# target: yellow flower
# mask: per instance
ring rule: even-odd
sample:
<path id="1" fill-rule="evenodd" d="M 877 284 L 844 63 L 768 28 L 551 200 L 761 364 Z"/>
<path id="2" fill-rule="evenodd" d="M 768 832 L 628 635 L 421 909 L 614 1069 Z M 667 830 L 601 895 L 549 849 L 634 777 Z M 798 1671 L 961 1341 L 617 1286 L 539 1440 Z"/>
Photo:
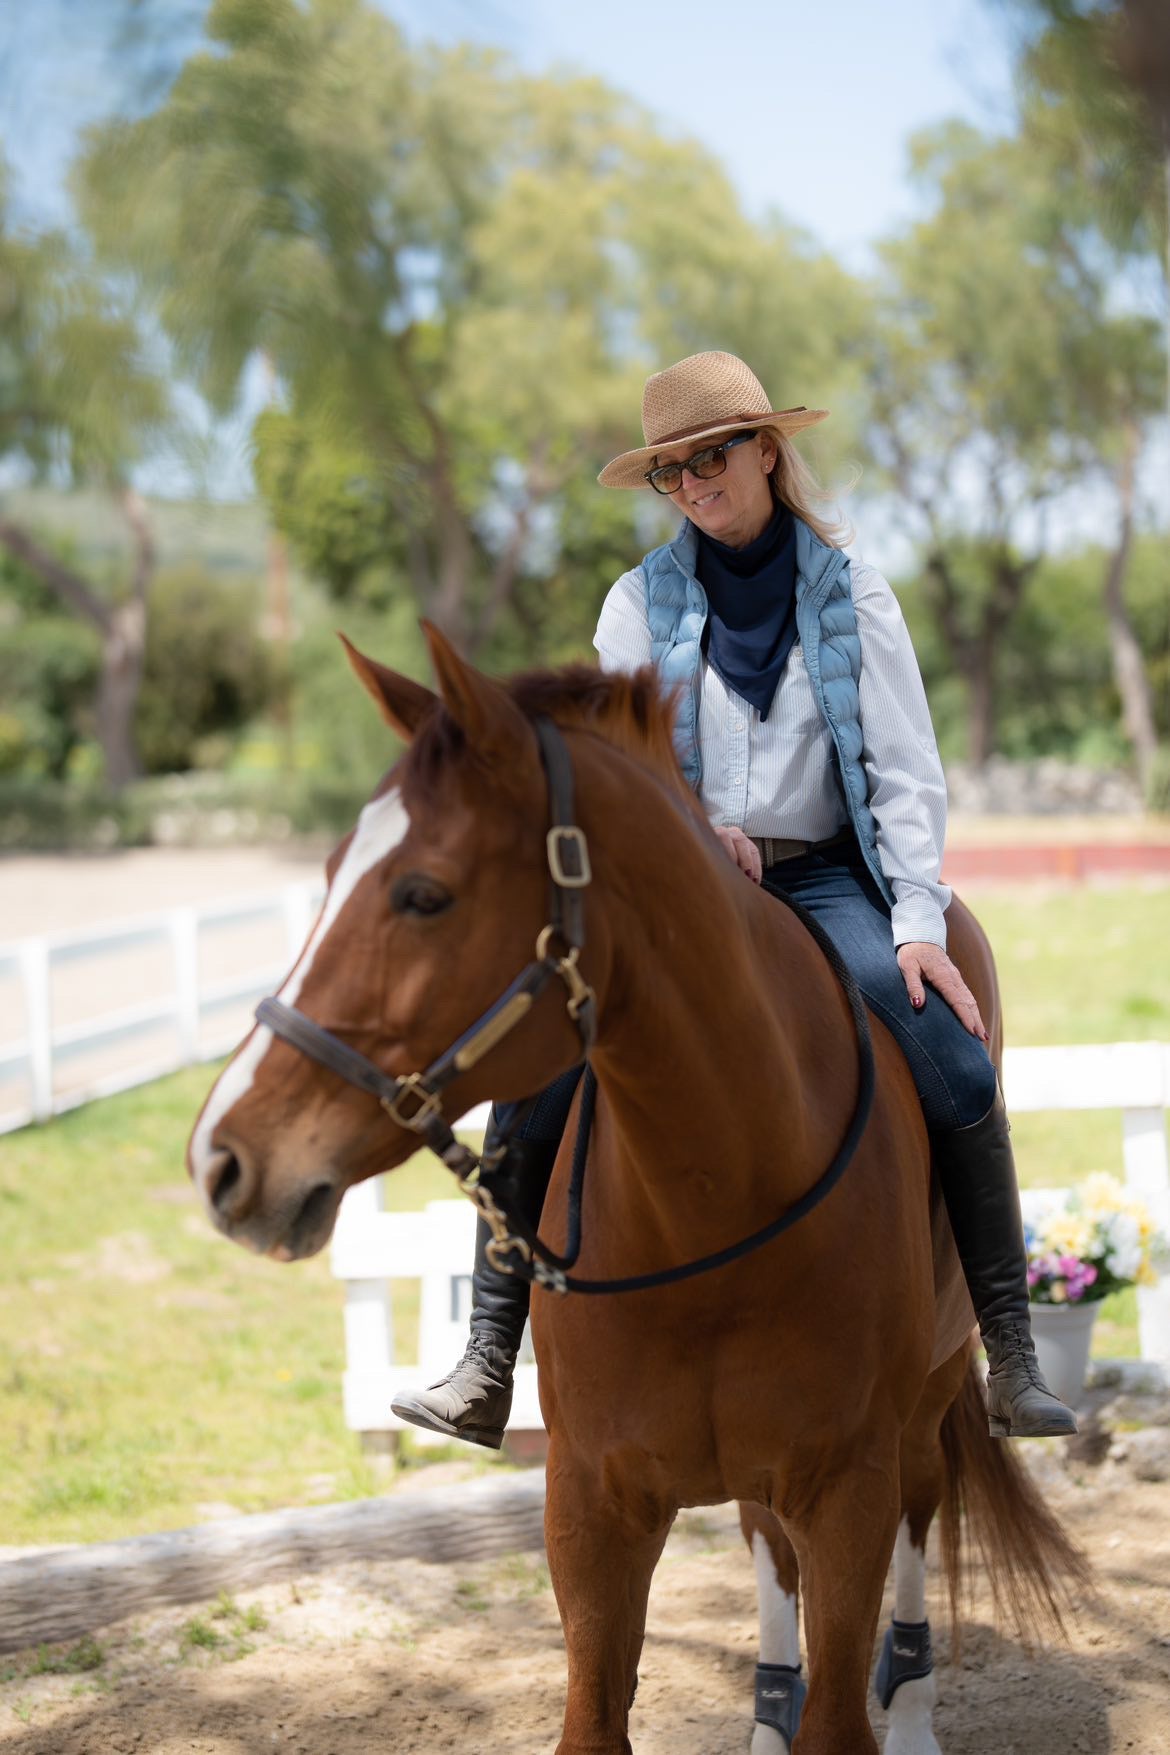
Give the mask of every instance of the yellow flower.
<path id="1" fill-rule="evenodd" d="M 1090 1253 L 1094 1241 L 1092 1227 L 1081 1214 L 1066 1211 L 1053 1214 L 1044 1226 L 1043 1239 L 1044 1249 L 1057 1254 L 1078 1256 L 1083 1259 Z"/>
<path id="2" fill-rule="evenodd" d="M 1067 1288 L 1064 1280 L 1052 1280 L 1048 1293 L 1048 1300 L 1053 1303 L 1062 1303 L 1067 1301 Z"/>
<path id="3" fill-rule="evenodd" d="M 1111 1174 L 1099 1172 L 1088 1176 L 1078 1187 L 1077 1193 L 1084 1208 L 1101 1207 L 1108 1211 L 1116 1210 L 1119 1202 L 1125 1198 L 1126 1191 L 1123 1184 Z"/>

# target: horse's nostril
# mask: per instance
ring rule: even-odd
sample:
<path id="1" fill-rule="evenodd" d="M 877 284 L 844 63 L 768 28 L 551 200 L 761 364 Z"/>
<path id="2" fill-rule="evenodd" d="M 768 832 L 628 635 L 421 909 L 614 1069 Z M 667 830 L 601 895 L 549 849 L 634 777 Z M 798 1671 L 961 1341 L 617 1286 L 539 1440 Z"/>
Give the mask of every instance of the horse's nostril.
<path id="1" fill-rule="evenodd" d="M 320 1234 L 328 1219 L 336 1197 L 334 1187 L 328 1183 L 321 1183 L 314 1186 L 306 1198 L 293 1228 L 292 1241 L 297 1254 L 304 1253 L 307 1249 L 320 1247 Z"/>
<path id="2" fill-rule="evenodd" d="M 223 1217 L 228 1217 L 233 1200 L 242 1182 L 242 1171 L 239 1161 L 232 1153 L 220 1150 L 217 1154 L 217 1161 L 208 1178 L 209 1198 L 216 1211 Z"/>

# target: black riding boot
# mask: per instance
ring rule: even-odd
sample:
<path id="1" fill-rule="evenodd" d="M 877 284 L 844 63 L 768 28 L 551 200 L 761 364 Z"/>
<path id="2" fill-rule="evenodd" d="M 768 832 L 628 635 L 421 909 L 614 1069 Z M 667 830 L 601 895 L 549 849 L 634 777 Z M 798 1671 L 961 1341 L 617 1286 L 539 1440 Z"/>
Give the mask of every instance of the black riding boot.
<path id="1" fill-rule="evenodd" d="M 500 1449 L 511 1407 L 513 1374 L 529 1308 L 530 1288 L 526 1280 L 493 1268 L 485 1253 L 492 1232 L 481 1217 L 477 1225 L 469 1341 L 463 1357 L 450 1374 L 423 1391 L 400 1391 L 391 1401 L 396 1416 L 426 1429 L 494 1449 Z M 533 1227 L 538 1224 L 560 1141 L 512 1139 L 506 1157 L 507 1175 L 520 1210 Z"/>
<path id="2" fill-rule="evenodd" d="M 979 1123 L 933 1138 L 934 1156 L 959 1255 L 974 1305 L 989 1366 L 987 1397 L 990 1432 L 996 1437 L 1067 1436 L 1077 1432 L 1076 1415 L 1049 1390 L 1039 1370 L 1031 1334 L 1025 1246 L 1008 1120 L 1001 1093 Z"/>

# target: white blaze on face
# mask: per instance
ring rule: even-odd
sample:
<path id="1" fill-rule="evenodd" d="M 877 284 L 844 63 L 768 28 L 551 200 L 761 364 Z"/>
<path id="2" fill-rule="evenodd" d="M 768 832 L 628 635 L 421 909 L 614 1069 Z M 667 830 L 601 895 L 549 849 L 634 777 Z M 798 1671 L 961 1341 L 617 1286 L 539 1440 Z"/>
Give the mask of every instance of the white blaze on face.
<path id="1" fill-rule="evenodd" d="M 318 951 L 362 877 L 402 842 L 410 825 L 398 787 L 365 805 L 344 858 L 333 880 L 319 918 L 298 961 L 276 997 L 294 1005 Z M 210 1140 L 219 1122 L 250 1088 L 258 1069 L 274 1040 L 272 1030 L 260 1025 L 225 1070 L 210 1095 L 191 1141 L 190 1158 L 196 1180 L 202 1190 L 206 1175 L 216 1156 Z"/>

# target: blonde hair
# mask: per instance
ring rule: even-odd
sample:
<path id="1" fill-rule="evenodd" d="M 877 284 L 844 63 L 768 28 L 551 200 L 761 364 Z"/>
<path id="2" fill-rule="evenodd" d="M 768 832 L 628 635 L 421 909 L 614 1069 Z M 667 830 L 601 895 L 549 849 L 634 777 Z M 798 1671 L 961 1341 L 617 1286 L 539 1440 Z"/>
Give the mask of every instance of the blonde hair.
<path id="1" fill-rule="evenodd" d="M 814 508 L 814 504 L 828 505 L 834 503 L 835 495 L 822 487 L 811 469 L 786 435 L 774 427 L 765 425 L 758 429 L 759 435 L 771 438 L 777 447 L 777 459 L 769 479 L 774 498 L 793 511 L 825 544 L 842 549 L 853 537 L 853 528 L 848 521 L 840 517 L 833 519 L 822 517 Z M 855 475 L 849 486 L 854 485 Z"/>

